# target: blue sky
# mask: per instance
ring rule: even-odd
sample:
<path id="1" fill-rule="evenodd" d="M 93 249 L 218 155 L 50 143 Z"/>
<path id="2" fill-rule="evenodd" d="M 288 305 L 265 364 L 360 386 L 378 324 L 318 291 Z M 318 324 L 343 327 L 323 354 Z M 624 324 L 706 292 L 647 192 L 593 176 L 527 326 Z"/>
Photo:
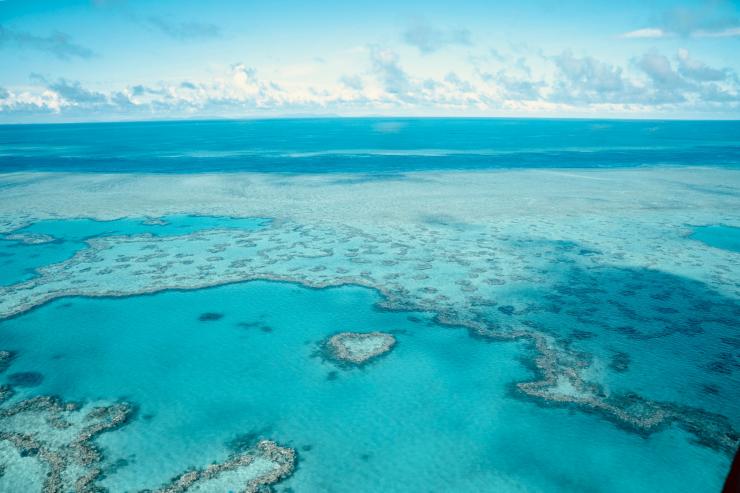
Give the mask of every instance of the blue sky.
<path id="1" fill-rule="evenodd" d="M 588 2 L 584 1 L 363 1 L 257 1 L 15 0 L 0 0 L 0 122 L 65 121 L 316 115 L 394 115 L 665 118 L 740 118 L 740 2 L 726 1 L 665 2 L 657 1 Z"/>

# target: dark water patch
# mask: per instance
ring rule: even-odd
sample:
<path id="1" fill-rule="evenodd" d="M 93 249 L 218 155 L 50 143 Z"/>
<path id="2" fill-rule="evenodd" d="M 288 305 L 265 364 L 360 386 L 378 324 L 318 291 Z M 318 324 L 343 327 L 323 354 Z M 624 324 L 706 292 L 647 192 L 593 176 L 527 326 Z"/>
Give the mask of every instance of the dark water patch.
<path id="1" fill-rule="evenodd" d="M 706 370 L 712 373 L 722 375 L 732 375 L 735 370 L 740 370 L 740 358 L 728 352 L 724 352 L 716 355 L 716 359 L 706 364 L 705 365 Z"/>
<path id="2" fill-rule="evenodd" d="M 12 373 L 7 376 L 7 380 L 9 384 L 21 387 L 36 387 L 42 384 L 44 380 L 44 376 L 40 373 L 36 372 L 20 372 L 16 373 Z"/>
<path id="3" fill-rule="evenodd" d="M 224 314 L 215 312 L 206 312 L 201 314 L 198 318 L 198 320 L 202 322 L 215 321 L 222 319 L 224 316 Z"/>
<path id="4" fill-rule="evenodd" d="M 672 294 L 671 291 L 666 291 L 650 294 L 650 298 L 661 301 L 668 301 L 671 297 Z"/>
<path id="5" fill-rule="evenodd" d="M 244 329 L 258 328 L 262 325 L 261 324 L 260 322 L 241 322 L 237 323 L 237 326 Z"/>
<path id="6" fill-rule="evenodd" d="M 720 393 L 720 387 L 714 384 L 704 384 L 702 385 L 701 386 L 701 391 L 705 394 L 712 395 L 716 395 Z"/>
<path id="7" fill-rule="evenodd" d="M 609 367 L 614 371 L 619 373 L 623 373 L 628 371 L 631 360 L 630 356 L 628 353 L 620 351 L 614 354 L 610 362 Z"/>
<path id="8" fill-rule="evenodd" d="M 135 460 L 135 456 L 131 456 L 128 458 L 120 458 L 115 461 L 111 464 L 105 468 L 105 473 L 109 474 L 113 474 L 120 470 L 120 469 L 124 468 L 128 466 Z"/>
<path id="9" fill-rule="evenodd" d="M 514 307 L 510 305 L 505 305 L 497 308 L 498 311 L 506 315 L 513 315 L 515 311 Z"/>
<path id="10" fill-rule="evenodd" d="M 736 336 L 738 337 L 721 337 L 720 340 L 723 344 L 727 345 L 735 349 L 740 349 L 740 336 Z"/>
<path id="11" fill-rule="evenodd" d="M 596 333 L 589 331 L 577 329 L 576 329 L 572 331 L 571 335 L 574 339 L 581 340 L 592 339 L 590 338 L 596 337 Z"/>
<path id="12" fill-rule="evenodd" d="M 229 450 L 235 453 L 243 453 L 253 449 L 259 440 L 266 439 L 270 434 L 272 427 L 268 426 L 263 427 L 243 434 L 239 434 L 225 444 Z"/>
<path id="13" fill-rule="evenodd" d="M 268 325 L 261 321 L 256 321 L 254 322 L 240 322 L 236 324 L 239 328 L 247 330 L 252 330 L 254 329 L 264 333 L 270 333 L 274 331 L 274 328 Z"/>
<path id="14" fill-rule="evenodd" d="M 679 312 L 677 309 L 670 307 L 655 306 L 651 308 L 659 313 L 666 314 L 674 314 Z"/>

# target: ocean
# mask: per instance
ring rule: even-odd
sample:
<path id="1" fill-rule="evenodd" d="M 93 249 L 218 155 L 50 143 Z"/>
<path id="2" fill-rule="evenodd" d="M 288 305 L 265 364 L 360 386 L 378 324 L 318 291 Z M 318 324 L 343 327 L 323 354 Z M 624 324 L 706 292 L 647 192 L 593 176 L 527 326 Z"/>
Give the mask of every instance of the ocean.
<path id="1" fill-rule="evenodd" d="M 269 485 L 279 492 L 422 492 L 475 491 L 526 492 L 720 491 L 740 435 L 740 122 L 359 118 L 0 126 L 0 491 L 253 491 Z"/>
<path id="2" fill-rule="evenodd" d="M 32 170 L 98 172 L 215 172 L 238 171 L 309 173 L 346 172 L 384 173 L 409 171 L 532 168 L 606 168 L 657 165 L 704 165 L 737 167 L 740 163 L 740 121 L 651 121 L 435 118 L 398 119 L 376 118 L 326 118 L 229 121 L 194 121 L 29 125 L 0 125 L 0 169 L 7 171 Z"/>

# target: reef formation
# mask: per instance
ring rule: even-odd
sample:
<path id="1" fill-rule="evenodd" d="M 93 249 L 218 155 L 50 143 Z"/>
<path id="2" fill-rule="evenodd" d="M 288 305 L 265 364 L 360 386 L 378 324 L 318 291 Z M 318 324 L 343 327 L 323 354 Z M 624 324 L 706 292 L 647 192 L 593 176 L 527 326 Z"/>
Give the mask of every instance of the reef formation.
<path id="1" fill-rule="evenodd" d="M 220 182 L 228 194 L 213 195 L 216 187 L 207 187 L 208 197 L 179 192 L 168 197 L 168 207 L 183 212 L 218 209 L 234 215 L 247 211 L 276 219 L 260 231 L 205 231 L 173 237 L 127 236 L 93 238 L 71 259 L 39 269 L 39 277 L 0 289 L 0 318 L 16 316 L 49 301 L 66 296 L 128 296 L 173 289 L 191 289 L 252 280 L 290 281 L 317 288 L 354 284 L 375 289 L 383 296 L 380 309 L 428 311 L 442 324 L 464 328 L 483 341 L 527 341 L 532 380 L 512 382 L 512 396 L 546 406 L 565 406 L 599 415 L 622 428 L 645 436 L 673 424 L 690 432 L 698 443 L 730 455 L 740 442 L 735 382 L 739 366 L 737 321 L 740 316 L 737 283 L 740 261 L 735 252 L 713 249 L 686 239 L 683 224 L 737 223 L 735 195 L 707 193 L 737 178 L 714 173 L 703 174 L 704 187 L 696 188 L 697 175 L 682 176 L 677 170 L 662 170 L 654 175 L 646 171 L 631 175 L 606 172 L 579 175 L 583 180 L 539 174 L 542 187 L 525 206 L 520 195 L 532 176 L 511 174 L 424 176 L 423 202 L 411 178 L 395 187 L 399 202 L 388 207 L 387 192 L 396 185 L 383 182 L 381 191 L 366 184 L 341 193 L 334 181 L 310 186 L 285 178 L 279 186 L 292 187 L 290 204 L 279 202 L 285 190 L 260 181 L 260 177 L 229 177 Z M 679 340 L 681 367 L 651 365 L 648 355 Z M 35 218 L 20 219 L 8 206 L 4 219 L 6 232 Z M 160 205 L 144 200 L 137 213 L 156 219 Z M 655 374 L 661 385 L 645 385 L 635 393 L 629 384 Z M 294 195 L 319 200 L 314 206 L 295 211 Z M 29 199 L 12 207 L 49 215 Z M 165 187 L 155 178 L 135 178 L 155 192 Z M 101 218 L 130 212 L 101 206 Z M 244 208 L 242 185 L 250 189 L 251 208 Z M 696 396 L 708 388 L 715 396 L 700 403 Z M 624 352 L 617 365 L 612 364 L 615 349 Z M 672 358 L 661 353 L 653 359 L 662 363 Z M 131 190 L 120 188 L 118 197 L 130 197 Z M 667 183 L 669 174 L 682 186 Z M 31 196 L 24 187 L 16 196 Z"/>
<path id="2" fill-rule="evenodd" d="M 350 363 L 354 365 L 363 365 L 371 360 L 389 352 L 397 342 L 393 335 L 386 333 L 374 331 L 366 333 L 350 332 L 343 332 L 332 336 L 325 343 L 332 358 L 343 363 Z"/>
<path id="3" fill-rule="evenodd" d="M 400 231 L 377 230 L 372 233 L 341 225 L 304 225 L 279 220 L 258 231 L 205 231 L 174 237 L 131 236 L 99 237 L 87 240 L 88 246 L 64 262 L 40 268 L 38 277 L 12 286 L 0 286 L 0 318 L 18 315 L 44 303 L 66 296 L 130 296 L 172 289 L 193 289 L 252 280 L 288 281 L 319 288 L 356 284 L 377 290 L 384 298 L 380 305 L 383 309 L 432 312 L 439 322 L 456 327 L 467 327 L 474 336 L 489 340 L 530 340 L 533 364 L 540 378 L 532 382 L 518 382 L 515 394 L 548 405 L 567 405 L 599 414 L 626 429 L 645 435 L 675 423 L 695 435 L 698 443 L 730 454 L 740 441 L 733 423 L 721 413 L 627 392 L 607 392 L 601 383 L 587 377 L 594 358 L 576 346 L 586 341 L 588 329 L 623 336 L 633 345 L 674 334 L 688 335 L 687 343 L 698 344 L 696 335 L 705 332 L 696 314 L 730 334 L 736 329 L 731 322 L 740 311 L 737 303 L 699 285 L 649 270 L 613 268 L 604 252 L 630 234 L 617 229 L 599 243 L 583 249 L 578 243 L 521 240 L 502 235 L 502 227 L 453 229 L 435 225 L 421 225 Z M 717 287 L 730 286 L 737 259 L 723 256 L 722 264 L 713 269 L 711 280 Z M 698 241 L 673 257 L 696 273 L 707 269 L 706 264 L 696 262 Z M 621 317 L 641 328 L 610 325 L 603 321 Z M 651 302 L 658 314 L 640 314 L 635 309 Z M 537 299 L 528 295 L 534 288 L 547 292 Z M 436 271 L 445 272 L 446 282 L 435 281 Z M 621 246 L 618 257 L 627 260 L 627 246 Z M 553 315 L 562 326 L 552 325 Z M 517 263 L 503 263 L 508 257 Z M 656 253 L 665 247 L 655 246 Z"/>
<path id="4" fill-rule="evenodd" d="M 280 447 L 274 442 L 267 440 L 261 440 L 254 448 L 246 452 L 234 455 L 224 462 L 212 464 L 202 469 L 192 469 L 176 477 L 168 484 L 159 489 L 154 493 L 184 493 L 190 491 L 237 491 L 245 493 L 257 493 L 262 488 L 278 482 L 292 473 L 295 467 L 296 457 L 295 451 L 289 448 Z"/>
<path id="5" fill-rule="evenodd" d="M 16 233 L 10 233 L 5 235 L 0 238 L 7 241 L 14 241 L 26 245 L 33 245 L 49 243 L 56 241 L 54 237 L 50 235 L 37 233 L 18 232 Z"/>
<path id="6" fill-rule="evenodd" d="M 43 493 L 60 493 L 70 491 L 81 493 L 97 493 L 104 490 L 99 483 L 107 472 L 103 454 L 95 442 L 101 434 L 111 432 L 125 425 L 135 417 L 135 406 L 126 402 L 94 402 L 86 403 L 66 402 L 58 397 L 45 395 L 19 399 L 11 385 L 0 385 L 0 491 L 39 491 Z M 183 493 L 189 491 L 240 491 L 251 493 L 282 480 L 293 472 L 296 460 L 295 451 L 268 440 L 262 440 L 252 449 L 233 455 L 221 463 L 214 463 L 202 469 L 191 468 L 160 488 L 157 493 Z M 6 370 L 14 355 L 9 351 L 1 350 L 0 355 L 0 372 Z"/>

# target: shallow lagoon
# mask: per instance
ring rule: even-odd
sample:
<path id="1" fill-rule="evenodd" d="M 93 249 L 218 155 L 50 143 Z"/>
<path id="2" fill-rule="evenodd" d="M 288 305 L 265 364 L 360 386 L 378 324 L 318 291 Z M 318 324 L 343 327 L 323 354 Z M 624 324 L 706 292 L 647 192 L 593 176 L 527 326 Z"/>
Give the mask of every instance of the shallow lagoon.
<path id="1" fill-rule="evenodd" d="M 727 461 L 723 455 L 689 445 L 683 432 L 673 429 L 645 438 L 625 432 L 596 416 L 548 408 L 510 397 L 510 382 L 530 378 L 531 372 L 517 361 L 528 349 L 518 343 L 484 343 L 464 330 L 435 325 L 426 314 L 382 311 L 372 306 L 381 298 L 369 289 L 350 287 L 315 290 L 287 283 L 254 282 L 201 290 L 112 299 L 65 298 L 0 323 L 4 346 L 19 352 L 7 374 L 32 370 L 45 376 L 41 385 L 17 390 L 25 395 L 59 394 L 73 400 L 126 400 L 139 406 L 135 421 L 99 438 L 109 461 L 128 460 L 102 483 L 116 492 L 159 486 L 184 469 L 224 458 L 233 447 L 265 436 L 299 451 L 299 469 L 278 489 L 302 491 L 523 491 L 634 491 L 716 491 Z M 390 353 L 360 369 L 342 369 L 319 355 L 319 344 L 337 330 L 377 330 L 392 331 L 399 342 Z"/>
<path id="2" fill-rule="evenodd" d="M 87 218 L 58 220 L 52 219 L 37 221 L 0 236 L 0 285 L 12 285 L 37 276 L 36 269 L 66 260 L 87 246 L 85 241 L 94 238 L 110 236 L 132 236 L 139 235 L 168 236 L 186 235 L 201 231 L 227 229 L 254 230 L 265 226 L 270 221 L 260 218 L 238 218 L 215 216 L 183 215 L 172 215 L 154 219 L 134 218 L 123 218 L 107 221 L 101 221 Z M 18 238 L 31 237 L 48 237 L 46 242 L 34 244 L 26 244 Z"/>
<path id="3" fill-rule="evenodd" d="M 710 225 L 706 226 L 700 226 L 693 229 L 690 238 L 700 241 L 710 246 L 736 252 L 740 252 L 740 228 L 726 225 Z"/>

